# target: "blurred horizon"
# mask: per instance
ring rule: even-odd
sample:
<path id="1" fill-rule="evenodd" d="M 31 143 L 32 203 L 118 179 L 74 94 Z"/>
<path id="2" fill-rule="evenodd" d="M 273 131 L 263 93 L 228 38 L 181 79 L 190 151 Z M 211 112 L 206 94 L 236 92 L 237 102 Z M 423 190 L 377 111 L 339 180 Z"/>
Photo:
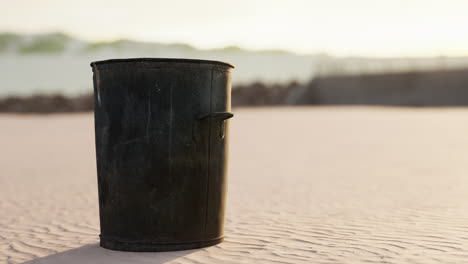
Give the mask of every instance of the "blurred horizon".
<path id="1" fill-rule="evenodd" d="M 0 52 L 5 52 L 8 40 L 4 38 L 8 36 L 15 36 L 27 38 L 31 40 L 35 38 L 62 37 L 97 46 L 103 46 L 126 42 L 145 44 L 158 44 L 168 46 L 176 46 L 203 51 L 234 51 L 257 52 L 277 53 L 289 54 L 299 56 L 319 56 L 335 58 L 352 58 L 375 59 L 382 59 L 382 60 L 399 58 L 412 59 L 443 58 L 468 58 L 468 47 L 466 53 L 461 54 L 417 55 L 419 54 L 409 55 L 392 55 L 388 56 L 382 55 L 358 55 L 360 54 L 340 55 L 335 54 L 325 51 L 303 52 L 298 52 L 294 50 L 277 48 L 251 48 L 235 44 L 231 44 L 209 47 L 201 47 L 188 42 L 178 41 L 169 41 L 145 40 L 133 38 L 119 37 L 107 39 L 88 39 L 69 32 L 61 31 L 42 31 L 32 32 L 22 31 L 0 30 Z M 40 52 L 31 51 L 23 54 L 34 53 L 41 53 Z M 46 51 L 49 55 L 54 53 L 52 50 L 52 52 Z"/>
<path id="2" fill-rule="evenodd" d="M 1 78 L 0 98 L 14 98 L 9 104 L 14 108 L 21 103 L 15 97 L 35 98 L 47 104 L 41 96 L 47 96 L 60 103 L 64 97 L 76 97 L 83 107 L 89 109 L 89 96 L 92 92 L 92 74 L 89 62 L 110 59 L 142 57 L 183 58 L 224 61 L 237 66 L 233 72 L 233 100 L 236 105 L 352 104 L 409 105 L 413 106 L 468 105 L 464 96 L 468 81 L 465 77 L 468 69 L 468 18 L 463 12 L 468 9 L 468 2 L 457 0 L 438 1 L 406 0 L 364 0 L 346 1 L 292 0 L 288 1 L 246 0 L 231 1 L 215 0 L 186 1 L 136 0 L 69 1 L 47 0 L 33 2 L 24 0 L 10 1 L 0 0 L 4 7 L 0 12 L 0 63 Z M 73 102 L 71 109 L 78 109 Z"/>
<path id="3" fill-rule="evenodd" d="M 0 9 L 0 31 L 17 32 L 24 34 L 40 34 L 52 32 L 64 32 L 76 38 L 89 42 L 99 42 L 126 39 L 142 42 L 175 43 L 188 44 L 198 49 L 217 49 L 228 46 L 234 46 L 249 50 L 282 50 L 301 55 L 316 54 L 325 54 L 341 57 L 413 57 L 468 56 L 468 19 L 464 13 L 468 6 L 466 1 L 453 0 L 443 1 L 401 0 L 385 1 L 357 0 L 352 2 L 335 0 L 326 1 L 304 0 L 291 0 L 285 3 L 262 0 L 240 0 L 235 2 L 207 0 L 195 1 L 160 1 L 138 0 L 130 3 L 123 1 L 98 1 L 84 0 L 79 2 L 48 0 L 37 2 L 21 0 L 10 2 L 1 0 L 6 8 Z"/>
<path id="4" fill-rule="evenodd" d="M 443 54 L 435 55 L 403 55 L 397 56 L 393 55 L 389 56 L 381 55 L 382 56 L 374 55 L 338 55 L 324 51 L 308 52 L 297 52 L 293 50 L 277 48 L 251 48 L 233 44 L 231 44 L 209 47 L 201 47 L 188 42 L 145 40 L 121 37 L 108 39 L 96 39 L 92 40 L 80 37 L 69 32 L 59 31 L 30 32 L 14 31 L 0 31 L 0 38 L 9 35 L 14 35 L 22 37 L 28 37 L 33 38 L 37 37 L 58 36 L 62 36 L 82 42 L 94 45 L 111 45 L 115 43 L 128 42 L 134 42 L 144 44 L 158 44 L 170 46 L 184 46 L 188 48 L 203 51 L 222 51 L 220 50 L 233 51 L 261 52 L 289 54 L 299 56 L 319 56 L 337 58 L 352 58 L 375 59 L 382 59 L 382 60 L 398 58 L 415 59 L 438 58 L 463 58 L 468 57 L 468 48 L 466 53 L 460 54 L 451 54 L 447 55 Z M 2 52 L 3 46 L 5 43 L 0 40 L 0 52 Z"/>
<path id="5" fill-rule="evenodd" d="M 400 57 L 384 58 L 362 57 L 338 57 L 322 53 L 303 55 L 281 50 L 250 50 L 232 46 L 212 49 L 199 49 L 189 44 L 181 43 L 166 44 L 155 42 L 143 42 L 132 40 L 122 40 L 103 42 L 89 42 L 65 33 L 56 32 L 54 33 L 34 34 L 0 33 L 0 69 L 3 73 L 0 91 L 0 97 L 21 95 L 57 93 L 68 95 L 86 94 L 91 91 L 91 70 L 88 63 L 95 61 L 116 58 L 146 57 L 182 58 L 217 60 L 229 62 L 237 67 L 234 72 L 235 84 L 243 85 L 261 82 L 268 85 L 277 84 L 285 84 L 293 81 L 304 83 L 311 81 L 315 77 L 331 75 L 348 75 L 380 73 L 450 70 L 468 68 L 468 57 L 449 57 L 445 56 L 431 57 Z"/>

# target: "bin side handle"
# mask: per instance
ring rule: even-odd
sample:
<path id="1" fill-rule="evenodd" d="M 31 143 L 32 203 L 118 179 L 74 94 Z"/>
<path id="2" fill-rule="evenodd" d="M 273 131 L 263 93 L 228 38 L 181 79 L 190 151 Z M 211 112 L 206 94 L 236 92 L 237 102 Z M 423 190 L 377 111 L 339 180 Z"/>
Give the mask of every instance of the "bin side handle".
<path id="1" fill-rule="evenodd" d="M 208 113 L 202 114 L 198 116 L 197 115 L 197 120 L 202 120 L 206 119 L 211 118 L 222 120 L 226 120 L 233 117 L 234 115 L 233 113 L 227 112 L 211 112 L 213 113 Z"/>

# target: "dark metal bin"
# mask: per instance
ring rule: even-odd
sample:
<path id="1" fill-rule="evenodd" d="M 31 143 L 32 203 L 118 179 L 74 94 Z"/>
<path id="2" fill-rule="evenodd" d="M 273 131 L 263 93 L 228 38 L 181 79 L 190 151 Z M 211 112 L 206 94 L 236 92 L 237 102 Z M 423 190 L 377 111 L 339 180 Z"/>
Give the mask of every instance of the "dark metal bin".
<path id="1" fill-rule="evenodd" d="M 212 245 L 222 242 L 225 209 L 228 129 L 228 119 L 234 116 L 230 113 L 231 65 L 223 62 L 201 60 L 140 58 L 99 61 L 91 63 L 94 74 L 95 130 L 99 200 L 100 224 L 101 228 L 100 245 L 105 248 L 124 251 L 168 251 L 198 248 Z"/>

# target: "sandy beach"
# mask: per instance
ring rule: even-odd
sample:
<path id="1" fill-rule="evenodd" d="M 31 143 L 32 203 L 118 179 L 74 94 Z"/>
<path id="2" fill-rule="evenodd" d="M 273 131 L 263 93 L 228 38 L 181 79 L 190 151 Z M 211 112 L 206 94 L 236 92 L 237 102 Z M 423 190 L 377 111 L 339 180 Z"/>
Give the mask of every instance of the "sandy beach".
<path id="1" fill-rule="evenodd" d="M 94 142 L 93 114 L 25 115 L 0 115 L 0 263 L 272 263 L 468 263 L 468 109 L 341 107 L 305 107 L 301 108 L 283 108 L 233 109 L 236 115 L 231 122 L 229 185 L 225 242 L 209 248 L 165 253 L 129 253 L 106 250 L 98 246 L 99 227 Z"/>

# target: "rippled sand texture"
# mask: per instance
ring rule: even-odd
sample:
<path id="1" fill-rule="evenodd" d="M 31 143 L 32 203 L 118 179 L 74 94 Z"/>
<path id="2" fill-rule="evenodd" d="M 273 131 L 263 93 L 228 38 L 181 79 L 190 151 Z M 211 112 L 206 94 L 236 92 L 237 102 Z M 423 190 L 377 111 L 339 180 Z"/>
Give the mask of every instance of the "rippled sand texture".
<path id="1" fill-rule="evenodd" d="M 0 263 L 18 263 L 33 260 L 29 263 L 468 263 L 468 109 L 455 109 L 341 108 L 318 108 L 237 109 L 231 124 L 231 149 L 226 242 L 210 248 L 170 253 L 128 253 L 109 251 L 98 247 L 98 214 L 93 132 L 93 119 L 91 114 L 41 116 L 0 115 Z"/>

